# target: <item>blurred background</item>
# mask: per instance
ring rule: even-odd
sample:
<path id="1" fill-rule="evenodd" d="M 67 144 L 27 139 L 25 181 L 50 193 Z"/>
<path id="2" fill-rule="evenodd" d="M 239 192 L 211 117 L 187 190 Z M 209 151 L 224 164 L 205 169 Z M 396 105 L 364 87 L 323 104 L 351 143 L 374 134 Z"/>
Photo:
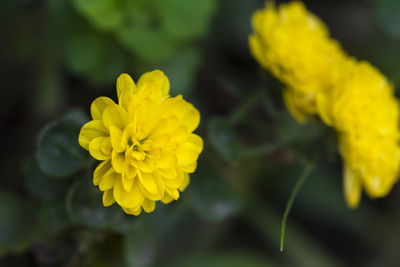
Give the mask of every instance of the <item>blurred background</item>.
<path id="1" fill-rule="evenodd" d="M 2 147 L 0 165 L 0 266 L 186 266 L 190 267 L 211 266 L 398 266 L 400 241 L 400 188 L 397 184 L 385 199 L 373 200 L 364 197 L 360 207 L 351 212 L 345 204 L 342 193 L 342 162 L 337 150 L 335 133 L 317 120 L 311 120 L 305 125 L 299 125 L 290 117 L 282 101 L 282 85 L 260 68 L 250 54 L 247 39 L 251 30 L 250 21 L 253 12 L 264 5 L 264 1 L 250 0 L 15 0 L 0 2 L 0 24 L 2 40 L 0 46 L 1 91 L 0 122 Z M 197 172 L 191 176 L 191 183 L 179 200 L 168 205 L 158 204 L 155 212 L 137 217 L 125 215 L 117 205 L 107 208 L 102 207 L 101 194 L 90 182 L 95 163 L 77 144 L 79 129 L 89 118 L 90 103 L 98 96 L 116 97 L 115 82 L 118 75 L 124 71 L 136 79 L 143 73 L 157 68 L 163 70 L 171 81 L 171 95 L 182 94 L 200 110 L 202 119 L 198 132 L 205 140 L 205 148 L 200 157 Z M 400 85 L 400 1 L 392 0 L 317 1 L 305 1 L 306 7 L 327 23 L 333 37 L 339 40 L 349 54 L 369 61 L 380 69 L 396 85 Z M 288 219 L 285 251 L 279 252 L 280 222 L 289 196 L 304 167 L 304 161 L 315 161 L 315 168 L 299 193 Z"/>

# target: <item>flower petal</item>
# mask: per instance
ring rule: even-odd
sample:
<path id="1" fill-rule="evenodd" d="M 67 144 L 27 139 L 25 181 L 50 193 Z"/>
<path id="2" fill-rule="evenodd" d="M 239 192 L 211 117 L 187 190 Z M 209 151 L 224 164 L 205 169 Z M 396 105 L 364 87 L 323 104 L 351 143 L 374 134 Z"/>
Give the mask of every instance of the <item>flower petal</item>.
<path id="1" fill-rule="evenodd" d="M 103 161 L 98 165 L 94 171 L 93 178 L 93 183 L 95 186 L 99 185 L 99 184 L 103 178 L 103 177 L 108 170 L 112 168 L 111 166 L 111 162 L 110 160 L 107 160 Z"/>
<path id="2" fill-rule="evenodd" d="M 157 184 L 155 180 L 155 175 L 139 171 L 138 174 L 138 175 L 140 182 L 147 191 L 151 194 L 157 194 L 158 190 Z"/>
<path id="3" fill-rule="evenodd" d="M 188 173 L 192 173 L 196 170 L 197 166 L 197 161 L 195 161 L 191 164 L 187 165 L 180 165 L 179 168 L 183 171 Z"/>
<path id="4" fill-rule="evenodd" d="M 138 91 L 138 95 L 142 97 L 148 97 L 155 100 L 159 101 L 168 96 L 170 87 L 170 84 L 168 79 L 163 72 L 159 70 L 154 70 L 156 71 L 148 72 L 142 75 L 137 83 Z"/>
<path id="5" fill-rule="evenodd" d="M 175 200 L 179 199 L 180 194 L 178 190 L 176 189 L 174 189 L 166 188 L 166 192 Z"/>
<path id="6" fill-rule="evenodd" d="M 128 123 L 128 114 L 124 108 L 118 105 L 114 105 L 106 108 L 103 113 L 103 121 L 104 125 L 108 130 L 112 124 L 113 125 L 118 128 L 122 131 L 125 128 Z"/>
<path id="7" fill-rule="evenodd" d="M 184 165 L 189 165 L 194 163 L 197 159 L 203 148 L 203 142 L 201 138 L 197 135 L 193 134 L 190 134 L 188 140 L 189 141 L 185 143 L 180 145 L 176 152 L 176 153 L 178 160 L 178 164 L 179 166 Z"/>
<path id="8" fill-rule="evenodd" d="M 136 93 L 137 92 L 137 88 L 133 80 L 128 74 L 124 73 L 118 77 L 116 86 L 117 88 L 117 95 L 120 100 L 120 97 L 123 92 L 127 92 L 130 94 Z"/>
<path id="9" fill-rule="evenodd" d="M 116 173 L 113 169 L 110 169 L 104 176 L 99 185 L 99 189 L 102 191 L 105 191 L 110 189 L 113 188 L 115 181 L 115 180 L 120 178 L 120 174 Z"/>
<path id="10" fill-rule="evenodd" d="M 164 184 L 165 182 L 166 187 L 171 188 L 180 188 L 184 181 L 184 176 L 182 171 L 178 171 L 180 172 L 175 172 L 175 178 L 171 179 L 164 179 Z M 165 178 L 164 176 L 163 178 Z"/>
<path id="11" fill-rule="evenodd" d="M 104 206 L 106 207 L 110 206 L 115 203 L 115 200 L 113 196 L 113 189 L 109 189 L 111 190 L 104 191 L 102 199 L 103 203 Z"/>
<path id="12" fill-rule="evenodd" d="M 136 216 L 140 215 L 142 210 L 141 206 L 138 208 L 134 209 L 124 208 L 124 207 L 122 208 L 124 212 L 130 215 L 134 215 Z"/>
<path id="13" fill-rule="evenodd" d="M 160 200 L 165 204 L 167 204 L 173 201 L 174 200 L 166 191 L 162 199 Z"/>
<path id="14" fill-rule="evenodd" d="M 134 179 L 129 179 L 126 175 L 122 175 L 122 183 L 124 188 L 128 193 L 132 188 L 132 184 L 133 186 Z"/>
<path id="15" fill-rule="evenodd" d="M 144 197 L 138 187 L 138 181 L 136 178 L 135 180 L 131 190 L 128 193 L 124 188 L 122 183 L 122 179 L 116 179 L 114 186 L 113 194 L 115 199 L 118 204 L 124 208 L 133 209 L 137 209 L 142 203 L 144 199 Z"/>
<path id="16" fill-rule="evenodd" d="M 108 136 L 108 132 L 106 128 L 104 126 L 102 121 L 100 120 L 92 120 L 87 123 L 81 128 L 78 140 L 79 143 L 84 149 L 89 150 L 89 145 L 92 140 L 97 137 Z"/>
<path id="17" fill-rule="evenodd" d="M 177 158 L 175 154 L 170 152 L 164 151 L 161 154 L 161 156 L 156 162 L 158 168 L 173 168 L 176 166 L 177 162 Z"/>
<path id="18" fill-rule="evenodd" d="M 158 171 L 161 176 L 167 179 L 175 179 L 177 176 L 177 172 L 175 168 L 169 168 L 167 169 L 159 168 Z"/>
<path id="19" fill-rule="evenodd" d="M 113 150 L 111 160 L 112 166 L 115 171 L 119 173 L 122 173 L 125 162 L 125 154 L 123 153 L 119 153 Z"/>
<path id="20" fill-rule="evenodd" d="M 360 201 L 361 195 L 361 186 L 360 181 L 359 179 L 347 164 L 345 164 L 344 168 L 343 183 L 345 198 L 346 201 L 348 206 L 353 209 L 357 207 Z"/>
<path id="21" fill-rule="evenodd" d="M 174 110 L 174 114 L 176 114 L 181 122 L 186 126 L 188 131 L 191 132 L 195 130 L 198 126 L 200 122 L 200 114 L 199 112 L 193 105 L 186 101 L 182 99 L 182 100 L 179 104 Z"/>
<path id="22" fill-rule="evenodd" d="M 152 173 L 156 171 L 156 165 L 154 161 L 148 157 L 147 157 L 143 160 L 139 160 L 137 163 L 138 166 L 141 171 L 147 173 Z"/>
<path id="23" fill-rule="evenodd" d="M 142 205 L 143 208 L 145 212 L 150 213 L 154 211 L 155 209 L 155 201 L 151 200 L 150 200 L 146 198 L 143 202 Z"/>
<path id="24" fill-rule="evenodd" d="M 110 158 L 110 155 L 105 154 L 103 151 L 102 146 L 103 148 L 103 143 L 107 137 L 96 137 L 90 142 L 89 147 L 89 151 L 92 157 L 93 157 L 98 160 L 106 160 Z"/>
<path id="25" fill-rule="evenodd" d="M 113 125 L 110 125 L 109 129 L 112 148 L 117 152 L 124 152 L 126 148 L 121 146 L 122 136 L 122 131 L 117 127 Z"/>
<path id="26" fill-rule="evenodd" d="M 188 173 L 184 173 L 184 180 L 182 184 L 179 188 L 179 189 L 181 192 L 184 191 L 189 184 L 190 182 L 190 177 Z"/>
<path id="27" fill-rule="evenodd" d="M 106 108 L 110 106 L 116 105 L 114 101 L 107 97 L 98 97 L 92 102 L 90 110 L 91 110 L 91 115 L 94 121 L 95 120 L 102 120 L 103 113 Z"/>

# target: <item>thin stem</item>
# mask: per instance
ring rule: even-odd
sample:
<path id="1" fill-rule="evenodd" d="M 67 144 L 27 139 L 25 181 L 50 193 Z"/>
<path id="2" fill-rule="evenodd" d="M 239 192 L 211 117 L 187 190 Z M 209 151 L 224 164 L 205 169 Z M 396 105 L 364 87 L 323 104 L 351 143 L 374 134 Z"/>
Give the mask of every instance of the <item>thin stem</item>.
<path id="1" fill-rule="evenodd" d="M 262 99 L 262 91 L 257 91 L 252 95 L 245 100 L 230 116 L 230 122 L 234 125 L 238 123 L 243 120 L 251 109 L 258 101 Z"/>
<path id="2" fill-rule="evenodd" d="M 282 253 L 284 246 L 284 242 L 286 226 L 286 221 L 296 196 L 304 183 L 309 176 L 309 175 L 314 167 L 314 164 L 315 163 L 311 162 L 306 165 L 302 174 L 296 183 L 290 196 L 286 207 L 283 216 L 281 226 L 280 246 L 280 250 Z"/>

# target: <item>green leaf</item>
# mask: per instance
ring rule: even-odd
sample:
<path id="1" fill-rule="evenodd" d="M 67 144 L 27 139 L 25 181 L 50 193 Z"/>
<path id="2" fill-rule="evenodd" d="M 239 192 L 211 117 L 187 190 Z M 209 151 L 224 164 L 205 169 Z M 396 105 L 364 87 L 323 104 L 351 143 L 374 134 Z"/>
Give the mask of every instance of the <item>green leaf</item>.
<path id="1" fill-rule="evenodd" d="M 66 209 L 64 201 L 50 201 L 46 202 L 43 202 L 41 207 L 39 217 L 39 233 L 44 237 L 51 237 L 69 225 L 71 222 L 67 215 Z"/>
<path id="2" fill-rule="evenodd" d="M 208 172 L 206 168 L 201 168 L 201 162 L 199 162 L 198 172 L 191 174 L 191 185 L 184 191 L 185 199 L 189 199 L 188 200 L 198 216 L 207 221 L 217 222 L 225 219 L 235 214 L 240 210 L 242 205 L 241 200 L 230 184 L 223 180 L 219 177 L 212 173 Z"/>
<path id="3" fill-rule="evenodd" d="M 193 88 L 193 83 L 195 79 L 196 72 L 198 68 L 200 61 L 199 53 L 194 49 L 186 49 L 181 51 L 169 61 L 161 66 L 160 69 L 164 70 L 170 81 L 171 85 L 171 90 L 170 94 L 173 95 L 183 94 L 187 94 L 191 92 Z"/>
<path id="4" fill-rule="evenodd" d="M 208 126 L 208 137 L 211 144 L 214 148 L 220 155 L 223 158 L 230 163 L 234 163 L 240 159 L 243 150 L 243 146 L 241 143 L 228 119 L 221 117 L 214 117 L 210 119 Z"/>
<path id="5" fill-rule="evenodd" d="M 119 29 L 117 33 L 117 37 L 122 46 L 123 46 L 141 59 L 147 62 L 157 62 L 164 61 L 172 57 L 178 48 L 170 41 L 165 38 L 160 31 L 156 30 L 151 30 L 144 28 L 139 25 L 131 24 L 133 25 L 125 25 Z"/>
<path id="6" fill-rule="evenodd" d="M 66 64 L 71 70 L 73 72 L 95 83 L 100 84 L 109 83 L 113 82 L 118 75 L 123 71 L 125 62 L 124 57 L 125 57 L 118 46 L 110 40 L 109 36 L 102 36 L 90 29 L 85 29 L 84 27 L 77 30 L 76 29 L 66 41 Z"/>
<path id="7" fill-rule="evenodd" d="M 65 180 L 55 179 L 43 173 L 39 168 L 35 161 L 27 163 L 24 167 L 25 185 L 29 193 L 38 198 L 45 200 L 49 200 L 63 197 L 66 191 L 67 187 L 67 183 Z"/>
<path id="8" fill-rule="evenodd" d="M 100 30 L 107 31 L 111 31 L 117 29 L 122 24 L 123 20 L 120 12 L 121 8 L 120 1 L 116 0 L 74 0 L 73 3 L 76 9 L 82 14 L 87 17 L 94 26 Z"/>
<path id="9" fill-rule="evenodd" d="M 28 247 L 33 237 L 34 229 L 36 225 L 36 213 L 33 205 L 26 202 L 13 193 L 4 191 L 0 191 L 0 256 L 1 256 L 9 252 L 20 252 Z"/>
<path id="10" fill-rule="evenodd" d="M 70 112 L 58 119 L 50 123 L 42 129 L 39 135 L 38 148 L 36 155 L 37 162 L 41 170 L 48 175 L 56 177 L 67 177 L 77 172 L 86 166 L 88 159 L 87 152 L 85 151 L 79 146 L 78 139 L 80 129 L 87 119 L 83 114 L 84 113 L 75 110 Z"/>
<path id="11" fill-rule="evenodd" d="M 205 266 L 210 267 L 244 267 L 242 266 L 251 267 L 260 267 L 277 266 L 265 258 L 255 254 L 242 251 L 216 252 L 214 251 L 212 252 L 206 252 L 194 253 L 184 256 L 165 265 L 160 265 L 163 267 L 201 267 Z"/>
<path id="12" fill-rule="evenodd" d="M 75 223 L 82 224 L 90 228 L 97 229 L 107 229 L 119 232 L 124 232 L 129 230 L 136 224 L 136 218 L 125 214 L 120 207 L 116 204 L 110 207 L 104 207 L 102 203 L 102 198 L 103 192 L 96 188 L 91 182 L 92 179 L 87 176 L 83 176 L 78 179 L 71 187 L 68 192 L 68 195 L 66 201 L 66 205 L 69 218 Z"/>
<path id="13" fill-rule="evenodd" d="M 400 1 L 394 0 L 375 0 L 376 11 L 376 15 L 379 23 L 383 30 L 390 36 L 395 39 L 400 39 L 400 15 L 399 17 L 400 9 Z"/>
<path id="14" fill-rule="evenodd" d="M 160 2 L 161 6 L 160 8 L 162 24 L 162 28 L 165 32 L 167 36 L 170 36 L 179 40 L 190 40 L 204 35 L 208 28 L 211 17 L 216 7 L 216 0 L 199 0 L 195 1 L 179 0 L 165 0 Z"/>

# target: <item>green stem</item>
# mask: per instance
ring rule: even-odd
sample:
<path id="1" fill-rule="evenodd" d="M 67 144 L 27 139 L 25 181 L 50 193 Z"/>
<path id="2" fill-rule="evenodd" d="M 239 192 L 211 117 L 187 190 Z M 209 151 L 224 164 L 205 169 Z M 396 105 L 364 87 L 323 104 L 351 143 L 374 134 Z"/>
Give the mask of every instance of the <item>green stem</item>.
<path id="1" fill-rule="evenodd" d="M 239 106 L 230 116 L 230 122 L 234 125 L 238 123 L 244 119 L 252 107 L 261 99 L 262 99 L 262 91 L 258 91 L 246 99 L 244 103 Z"/>
<path id="2" fill-rule="evenodd" d="M 294 200 L 302 186 L 308 177 L 315 165 L 311 162 L 306 165 L 302 174 L 296 183 L 294 188 L 290 196 L 286 207 L 283 216 L 281 226 L 280 246 L 280 250 L 282 253 L 284 246 L 284 242 L 286 226 L 286 221 L 294 201 Z"/>

